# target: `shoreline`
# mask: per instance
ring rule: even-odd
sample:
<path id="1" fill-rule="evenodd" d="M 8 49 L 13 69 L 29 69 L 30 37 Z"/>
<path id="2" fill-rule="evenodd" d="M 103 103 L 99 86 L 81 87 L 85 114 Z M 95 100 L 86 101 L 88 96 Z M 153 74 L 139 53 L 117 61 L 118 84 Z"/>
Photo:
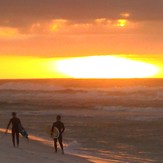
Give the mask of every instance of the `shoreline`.
<path id="1" fill-rule="evenodd" d="M 20 147 L 18 148 L 13 148 L 11 140 L 11 136 L 8 132 L 8 134 L 3 136 L 3 130 L 5 129 L 1 129 L 0 132 L 0 162 L 15 163 L 15 162 L 28 163 L 30 160 L 30 163 L 37 163 L 35 162 L 43 163 L 47 162 L 48 163 L 52 163 L 56 162 L 61 163 L 67 163 L 69 162 L 74 163 L 78 162 L 79 163 L 88 163 L 92 162 L 90 161 L 86 158 L 74 155 L 67 152 L 63 155 L 59 149 L 58 153 L 55 153 L 53 147 L 49 145 L 46 145 L 42 142 L 43 140 L 44 139 L 36 140 L 38 138 L 33 136 L 28 137 L 30 138 L 29 142 L 24 138 L 20 137 Z"/>

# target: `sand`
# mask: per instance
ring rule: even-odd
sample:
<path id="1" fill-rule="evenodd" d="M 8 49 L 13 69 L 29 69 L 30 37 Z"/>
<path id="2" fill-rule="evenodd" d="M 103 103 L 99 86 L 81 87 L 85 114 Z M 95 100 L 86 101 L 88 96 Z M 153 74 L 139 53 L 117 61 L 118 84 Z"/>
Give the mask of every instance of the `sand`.
<path id="1" fill-rule="evenodd" d="M 65 152 L 65 155 L 61 154 L 61 151 L 58 151 L 58 153 L 55 153 L 53 148 L 52 146 L 43 144 L 42 140 L 37 140 L 39 141 L 33 140 L 29 140 L 29 141 L 24 138 L 21 138 L 20 141 L 20 146 L 19 148 L 15 148 L 12 146 L 11 139 L 11 134 L 8 134 L 3 136 L 4 133 L 0 132 L 0 163 L 44 163 L 68 163 L 87 163 L 91 162 L 87 160 L 87 159 L 75 156 L 72 156 L 74 155 L 69 153 L 69 154 Z M 35 139 L 35 137 L 31 137 L 30 139 Z"/>

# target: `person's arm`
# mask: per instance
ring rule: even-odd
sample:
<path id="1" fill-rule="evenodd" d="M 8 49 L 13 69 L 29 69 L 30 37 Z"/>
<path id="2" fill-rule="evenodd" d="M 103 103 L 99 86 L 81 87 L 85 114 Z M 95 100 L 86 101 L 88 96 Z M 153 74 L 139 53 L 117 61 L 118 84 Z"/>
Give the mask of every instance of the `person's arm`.
<path id="1" fill-rule="evenodd" d="M 24 128 L 21 123 L 20 118 L 19 121 L 19 125 L 18 123 L 19 127 L 20 128 L 24 129 Z"/>
<path id="2" fill-rule="evenodd" d="M 12 121 L 12 119 L 11 119 L 8 124 L 5 132 L 7 135 L 8 129 Z"/>
<path id="3" fill-rule="evenodd" d="M 61 130 L 61 135 L 65 130 L 65 128 L 64 123 Z"/>
<path id="4" fill-rule="evenodd" d="M 52 133 L 54 129 L 54 122 L 51 129 L 51 135 L 52 137 Z"/>

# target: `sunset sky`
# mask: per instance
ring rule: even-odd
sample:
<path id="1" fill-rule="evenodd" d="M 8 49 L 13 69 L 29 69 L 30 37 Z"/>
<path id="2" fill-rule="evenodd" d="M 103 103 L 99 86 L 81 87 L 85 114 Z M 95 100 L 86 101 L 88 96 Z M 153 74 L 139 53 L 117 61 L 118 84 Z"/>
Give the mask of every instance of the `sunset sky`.
<path id="1" fill-rule="evenodd" d="M 119 78 L 142 77 L 163 77 L 163 0 L 1 0 L 0 9 L 0 78 L 52 78 L 72 77 L 79 78 Z"/>

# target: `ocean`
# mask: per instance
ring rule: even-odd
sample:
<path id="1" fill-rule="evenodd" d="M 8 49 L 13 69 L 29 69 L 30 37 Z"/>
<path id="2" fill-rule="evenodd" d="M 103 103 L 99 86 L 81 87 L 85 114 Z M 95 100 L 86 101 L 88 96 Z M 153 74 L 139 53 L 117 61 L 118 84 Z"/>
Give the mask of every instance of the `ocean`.
<path id="1" fill-rule="evenodd" d="M 95 162 L 140 162 L 161 162 L 163 159 L 163 90 L 163 79 L 33 79 L 29 80 L 0 80 L 0 128 L 5 128 L 11 116 L 11 112 L 15 111 L 22 122 L 23 126 L 27 129 L 28 133 L 44 139 L 48 141 L 51 141 L 49 134 L 52 123 L 55 121 L 56 115 L 60 114 L 65 125 L 66 129 L 64 135 L 65 152 L 69 152 L 78 155 L 86 156 Z"/>

